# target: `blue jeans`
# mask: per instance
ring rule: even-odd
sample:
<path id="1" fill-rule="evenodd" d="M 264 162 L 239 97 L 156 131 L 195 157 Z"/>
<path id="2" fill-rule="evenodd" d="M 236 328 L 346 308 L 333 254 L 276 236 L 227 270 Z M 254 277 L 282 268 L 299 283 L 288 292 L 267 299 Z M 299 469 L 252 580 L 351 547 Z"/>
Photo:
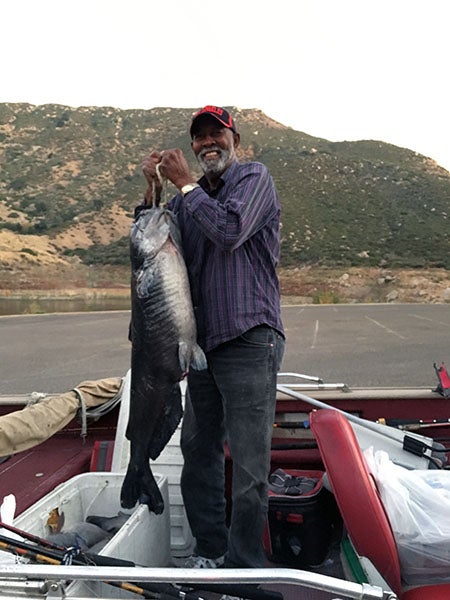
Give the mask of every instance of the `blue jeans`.
<path id="1" fill-rule="evenodd" d="M 181 478 L 181 489 L 188 518 L 196 543 L 195 553 L 210 558 L 215 558 L 226 554 L 226 566 L 247 567 L 262 567 L 264 563 L 264 551 L 262 541 L 268 503 L 267 485 L 270 466 L 270 452 L 276 400 L 277 373 L 280 367 L 285 345 L 283 337 L 274 329 L 261 324 L 235 339 L 225 343 L 207 353 L 208 369 L 204 371 L 190 371 L 181 438 L 184 465 Z M 229 531 L 226 525 L 225 472 L 224 445 L 227 441 L 233 463 L 232 488 L 232 511 Z"/>

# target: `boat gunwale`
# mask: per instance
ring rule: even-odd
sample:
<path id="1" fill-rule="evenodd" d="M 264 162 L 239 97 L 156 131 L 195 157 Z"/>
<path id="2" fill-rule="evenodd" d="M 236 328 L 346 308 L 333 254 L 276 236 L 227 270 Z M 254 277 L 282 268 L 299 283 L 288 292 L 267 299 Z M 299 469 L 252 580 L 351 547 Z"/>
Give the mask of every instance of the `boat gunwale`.
<path id="1" fill-rule="evenodd" d="M 239 569 L 215 569 L 213 582 L 210 570 L 167 567 L 133 567 L 131 576 L 130 567 L 121 567 L 58 565 L 5 565 L 0 569 L 0 581 L 5 578 L 10 579 L 38 579 L 54 582 L 63 580 L 106 581 L 114 581 L 118 582 L 127 581 L 131 578 L 134 582 L 192 584 L 260 584 L 285 584 L 301 586 L 332 593 L 345 594 L 350 598 L 365 600 L 394 600 L 398 597 L 389 591 L 387 592 L 380 587 L 366 583 L 358 583 L 312 572 L 289 568 Z M 52 597 L 57 597 L 53 591 Z"/>

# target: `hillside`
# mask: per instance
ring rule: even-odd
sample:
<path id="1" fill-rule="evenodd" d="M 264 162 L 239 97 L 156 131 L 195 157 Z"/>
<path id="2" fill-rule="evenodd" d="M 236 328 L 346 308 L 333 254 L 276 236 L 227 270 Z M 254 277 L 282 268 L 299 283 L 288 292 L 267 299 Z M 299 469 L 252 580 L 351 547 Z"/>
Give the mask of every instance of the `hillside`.
<path id="1" fill-rule="evenodd" d="M 74 265 L 128 264 L 128 232 L 133 208 L 140 198 L 145 186 L 139 162 L 150 148 L 182 147 L 195 170 L 187 129 L 193 109 L 156 108 L 151 110 L 127 110 L 85 107 L 73 108 L 56 105 L 0 104 L 0 260 L 3 268 L 13 272 L 35 266 Z M 241 159 L 263 161 L 271 171 L 279 191 L 282 207 L 282 267 L 317 265 L 328 267 L 439 268 L 450 269 L 450 174 L 431 160 L 412 151 L 377 141 L 367 141 L 335 143 L 299 132 L 274 121 L 260 111 L 231 108 L 242 138 Z"/>

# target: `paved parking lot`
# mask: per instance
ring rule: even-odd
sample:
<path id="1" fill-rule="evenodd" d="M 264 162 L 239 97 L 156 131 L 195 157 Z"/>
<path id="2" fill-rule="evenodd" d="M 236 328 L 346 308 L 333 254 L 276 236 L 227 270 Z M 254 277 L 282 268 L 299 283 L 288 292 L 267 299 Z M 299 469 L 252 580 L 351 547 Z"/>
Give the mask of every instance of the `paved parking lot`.
<path id="1" fill-rule="evenodd" d="M 282 309 L 287 338 L 286 354 L 282 366 L 282 371 L 292 371 L 318 376 L 329 382 L 343 382 L 351 386 L 426 386 L 432 388 L 438 383 L 432 362 L 444 362 L 450 368 L 450 305 L 402 304 L 403 305 L 327 305 L 287 306 Z M 71 389 L 83 380 L 124 375 L 130 363 L 130 345 L 127 338 L 130 311 L 104 312 L 0 317 L 0 394 L 19 394 L 34 391 L 59 392 Z"/>

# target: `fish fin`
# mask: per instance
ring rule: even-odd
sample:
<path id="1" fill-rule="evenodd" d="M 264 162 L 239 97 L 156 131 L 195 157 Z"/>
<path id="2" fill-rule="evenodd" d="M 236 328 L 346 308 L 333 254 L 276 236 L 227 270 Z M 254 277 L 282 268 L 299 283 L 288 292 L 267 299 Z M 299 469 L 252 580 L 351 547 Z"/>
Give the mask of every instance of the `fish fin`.
<path id="1" fill-rule="evenodd" d="M 174 244 L 181 255 L 184 256 L 180 227 L 179 227 L 177 215 L 176 215 L 171 211 L 167 211 L 171 217 L 169 226 L 170 232 L 170 236 Z"/>
<path id="2" fill-rule="evenodd" d="M 142 470 L 138 470 L 129 464 L 125 478 L 122 485 L 120 498 L 122 508 L 133 508 L 138 501 L 148 506 L 149 510 L 157 514 L 161 514 L 164 509 L 164 501 L 161 493 L 152 473 L 148 462 L 146 462 Z"/>
<path id="3" fill-rule="evenodd" d="M 193 348 L 192 347 L 191 365 L 194 369 L 199 371 L 207 369 L 207 362 L 206 357 L 203 351 L 199 345 L 195 344 Z"/>
<path id="4" fill-rule="evenodd" d="M 137 298 L 142 299 L 148 298 L 155 284 L 155 272 L 154 268 L 150 265 L 140 269 L 132 274 L 132 287 L 135 291 Z"/>
<path id="5" fill-rule="evenodd" d="M 148 449 L 148 454 L 152 460 L 155 460 L 160 454 L 171 438 L 181 420 L 183 413 L 181 394 L 179 383 L 176 383 L 172 388 L 164 412 L 159 419 L 154 429 L 154 434 L 151 441 L 151 444 Z"/>
<path id="6" fill-rule="evenodd" d="M 207 362 L 203 351 L 197 343 L 192 346 L 184 341 L 180 341 L 178 348 L 179 363 L 183 376 L 187 374 L 191 365 L 196 370 L 205 370 L 207 367 Z"/>
<path id="7" fill-rule="evenodd" d="M 187 373 L 189 368 L 190 347 L 189 347 L 188 343 L 184 341 L 180 341 L 178 345 L 178 355 L 179 365 L 183 374 Z"/>

